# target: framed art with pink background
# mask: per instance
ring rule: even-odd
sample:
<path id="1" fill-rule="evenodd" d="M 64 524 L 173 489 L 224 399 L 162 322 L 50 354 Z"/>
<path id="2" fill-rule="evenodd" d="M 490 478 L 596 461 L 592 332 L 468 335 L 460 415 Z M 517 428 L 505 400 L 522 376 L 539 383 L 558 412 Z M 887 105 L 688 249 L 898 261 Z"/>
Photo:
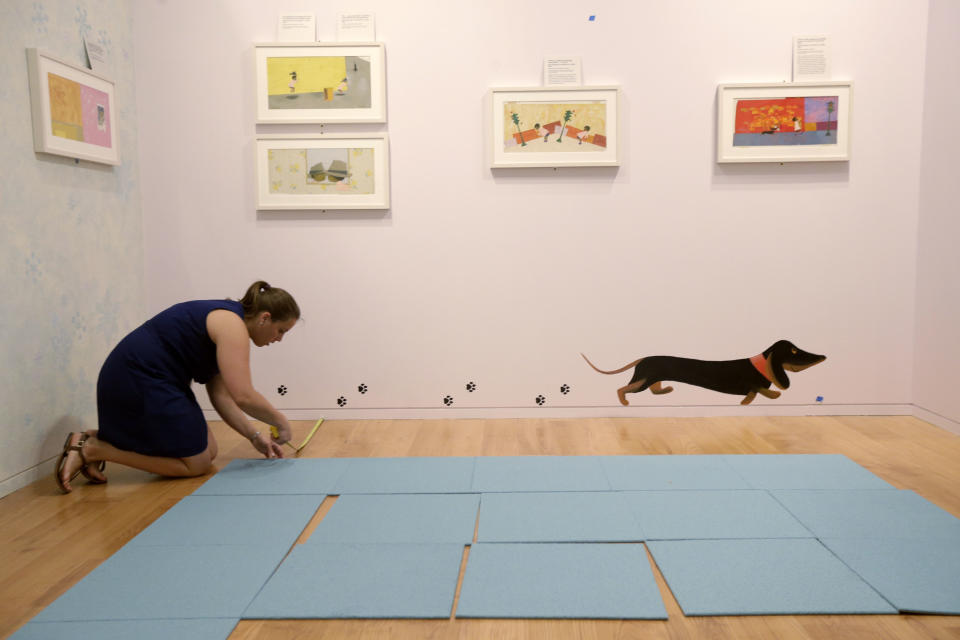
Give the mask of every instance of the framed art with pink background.
<path id="1" fill-rule="evenodd" d="M 117 142 L 117 113 L 112 80 L 92 71 L 66 62 L 40 50 L 31 48 L 27 51 L 35 151 L 112 165 L 120 165 Z"/>

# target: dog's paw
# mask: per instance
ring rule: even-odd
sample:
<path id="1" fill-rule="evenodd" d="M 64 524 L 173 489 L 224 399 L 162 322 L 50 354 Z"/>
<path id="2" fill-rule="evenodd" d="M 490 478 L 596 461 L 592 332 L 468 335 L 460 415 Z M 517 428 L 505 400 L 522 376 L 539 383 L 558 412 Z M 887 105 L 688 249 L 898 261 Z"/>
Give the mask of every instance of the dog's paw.
<path id="1" fill-rule="evenodd" d="M 539 406 L 543 406 L 546 402 L 546 398 L 542 395 L 538 395 L 535 400 L 536 404 Z"/>
<path id="2" fill-rule="evenodd" d="M 452 405 L 454 401 L 453 397 L 449 395 L 448 395 L 443 398 L 443 404 L 446 406 L 452 406 Z"/>
<path id="3" fill-rule="evenodd" d="M 563 395 L 567 395 L 570 391 L 571 390 L 569 385 L 565 384 L 564 384 L 560 387 L 560 391 Z"/>
<path id="4" fill-rule="evenodd" d="M 287 387 L 284 385 L 280 385 L 277 390 L 277 393 L 282 396 L 286 394 L 287 392 Z"/>
<path id="5" fill-rule="evenodd" d="M 362 394 L 366 394 L 368 390 L 368 388 L 366 384 L 360 384 L 358 387 L 358 392 Z"/>
<path id="6" fill-rule="evenodd" d="M 339 407 L 343 407 L 347 405 L 347 400 L 344 396 L 340 396 L 337 400 L 337 403 Z"/>
<path id="7" fill-rule="evenodd" d="M 473 382 L 472 381 L 467 383 L 466 388 L 467 391 L 472 393 L 472 392 L 476 391 L 477 385 Z"/>

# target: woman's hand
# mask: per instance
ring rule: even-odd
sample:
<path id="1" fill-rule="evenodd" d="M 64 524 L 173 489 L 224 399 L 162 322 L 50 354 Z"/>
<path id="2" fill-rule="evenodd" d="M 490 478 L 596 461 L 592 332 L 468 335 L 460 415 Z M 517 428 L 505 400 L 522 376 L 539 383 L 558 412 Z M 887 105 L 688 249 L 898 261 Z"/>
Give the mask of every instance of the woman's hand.
<path id="1" fill-rule="evenodd" d="M 275 426 L 270 426 L 270 432 L 273 438 L 273 441 L 278 444 L 283 444 L 289 442 L 292 437 L 292 431 L 289 423 L 285 418 L 279 427 Z"/>
<path id="2" fill-rule="evenodd" d="M 270 438 L 269 435 L 258 431 L 250 438 L 251 442 L 256 449 L 267 458 L 284 458 L 283 451 L 278 442 Z"/>

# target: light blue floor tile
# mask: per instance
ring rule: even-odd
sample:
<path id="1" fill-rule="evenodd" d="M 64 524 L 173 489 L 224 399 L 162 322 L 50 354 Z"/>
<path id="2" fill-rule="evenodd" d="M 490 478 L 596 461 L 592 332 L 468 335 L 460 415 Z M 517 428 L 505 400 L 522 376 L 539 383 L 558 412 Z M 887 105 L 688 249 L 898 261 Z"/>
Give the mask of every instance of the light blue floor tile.
<path id="1" fill-rule="evenodd" d="M 239 619 L 191 619 L 99 621 L 43 622 L 30 622 L 12 636 L 9 640 L 76 640 L 85 639 L 108 640 L 227 640 Z"/>
<path id="2" fill-rule="evenodd" d="M 488 493 L 481 496 L 478 536 L 478 542 L 575 542 L 642 541 L 643 537 L 637 516 L 632 510 L 625 494 L 614 492 L 552 492 L 548 493 Z"/>
<path id="3" fill-rule="evenodd" d="M 687 616 L 806 614 L 863 614 L 896 613 L 894 608 L 815 539 L 781 539 L 777 540 L 706 540 L 658 541 L 647 543 L 655 561 L 683 611 Z"/>
<path id="4" fill-rule="evenodd" d="M 339 494 L 364 493 L 382 494 L 397 493 L 470 493 L 474 467 L 474 457 L 409 457 L 405 458 L 353 458 L 332 493 Z"/>
<path id="5" fill-rule="evenodd" d="M 124 547 L 98 567 L 34 618 L 34 622 L 85 620 L 116 620 L 194 618 L 238 618 L 281 561 L 288 548 L 265 541 L 256 546 Z"/>
<path id="6" fill-rule="evenodd" d="M 864 538 L 953 540 L 960 543 L 960 520 L 912 491 L 904 490 L 881 491 L 773 491 L 773 495 L 799 520 L 819 538 Z"/>
<path id="7" fill-rule="evenodd" d="M 750 485 L 726 463 L 725 456 L 713 455 L 640 455 L 636 456 L 607 456 L 600 459 L 613 490 L 701 490 L 750 489 Z"/>
<path id="8" fill-rule="evenodd" d="M 296 546 L 244 614 L 245 619 L 268 618 L 447 618 L 451 614 L 464 548 L 461 544 L 317 544 Z"/>
<path id="9" fill-rule="evenodd" d="M 822 539 L 825 545 L 902 612 L 960 615 L 960 539 L 946 540 L 899 540 L 853 539 Z"/>
<path id="10" fill-rule="evenodd" d="M 331 494 L 338 479 L 348 466 L 350 459 L 338 458 L 296 459 L 286 458 L 282 459 L 235 459 L 196 490 L 193 495 L 222 495 Z"/>
<path id="11" fill-rule="evenodd" d="M 471 546 L 456 613 L 459 618 L 572 618 L 667 619 L 667 614 L 642 544 L 477 544 Z"/>
<path id="12" fill-rule="evenodd" d="M 599 457 L 593 456 L 517 456 L 513 457 L 477 457 L 474 475 L 473 489 L 479 493 L 500 492 L 606 491 L 610 488 Z"/>
<path id="13" fill-rule="evenodd" d="M 777 454 L 775 455 L 728 455 L 724 457 L 728 464 L 746 480 L 753 488 L 762 489 L 842 489 L 846 490 L 867 489 L 889 489 L 894 488 L 885 481 L 843 455 L 833 454 Z"/>
<path id="14" fill-rule="evenodd" d="M 254 545 L 266 542 L 290 548 L 317 510 L 325 496 L 320 495 L 223 496 L 187 496 L 127 544 L 135 546 L 204 545 Z"/>
<path id="15" fill-rule="evenodd" d="M 667 540 L 725 538 L 813 538 L 812 533 L 798 521 L 766 491 L 746 490 L 732 491 L 652 491 L 630 492 L 623 495 L 631 511 L 635 513 L 647 540 Z"/>
<path id="16" fill-rule="evenodd" d="M 480 497 L 475 494 L 445 494 L 377 495 L 358 494 L 340 496 L 312 533 L 306 544 L 327 543 L 429 543 L 452 542 L 468 544 L 473 540 Z"/>

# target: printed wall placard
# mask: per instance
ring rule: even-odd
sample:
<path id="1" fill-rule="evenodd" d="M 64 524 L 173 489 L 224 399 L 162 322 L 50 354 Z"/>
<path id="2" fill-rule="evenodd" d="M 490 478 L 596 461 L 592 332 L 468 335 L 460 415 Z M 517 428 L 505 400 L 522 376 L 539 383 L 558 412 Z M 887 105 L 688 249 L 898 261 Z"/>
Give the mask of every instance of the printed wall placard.
<path id="1" fill-rule="evenodd" d="M 113 82 L 103 76 L 78 66 L 72 65 L 37 49 L 27 49 L 35 151 L 114 165 L 119 164 L 116 135 L 117 129 Z"/>
<path id="2" fill-rule="evenodd" d="M 618 165 L 618 113 L 619 89 L 615 87 L 579 87 L 565 88 L 494 89 L 490 91 L 493 115 L 492 124 L 493 149 L 491 167 L 506 167 L 613 166 Z"/>
<path id="3" fill-rule="evenodd" d="M 718 90 L 718 162 L 836 161 L 849 159 L 852 84 L 847 82 L 826 82 L 771 85 L 746 84 L 742 85 L 721 85 Z"/>
<path id="4" fill-rule="evenodd" d="M 278 43 L 257 45 L 255 49 L 256 65 L 257 123 L 361 123 L 386 121 L 384 49 L 382 44 L 295 44 Z"/>
<path id="5" fill-rule="evenodd" d="M 300 209 L 384 209 L 389 207 L 389 161 L 386 135 L 356 136 L 330 134 L 313 136 L 262 136 L 257 139 L 257 208 L 267 210 Z"/>

